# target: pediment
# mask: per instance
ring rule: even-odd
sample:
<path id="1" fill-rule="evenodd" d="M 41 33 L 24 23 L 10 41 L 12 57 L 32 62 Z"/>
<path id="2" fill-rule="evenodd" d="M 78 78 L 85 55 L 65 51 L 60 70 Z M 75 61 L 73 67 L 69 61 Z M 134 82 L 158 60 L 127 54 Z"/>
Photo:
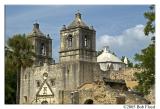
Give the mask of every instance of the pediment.
<path id="1" fill-rule="evenodd" d="M 54 94 L 50 86 L 45 79 L 38 91 L 36 95 L 39 96 L 54 96 Z"/>

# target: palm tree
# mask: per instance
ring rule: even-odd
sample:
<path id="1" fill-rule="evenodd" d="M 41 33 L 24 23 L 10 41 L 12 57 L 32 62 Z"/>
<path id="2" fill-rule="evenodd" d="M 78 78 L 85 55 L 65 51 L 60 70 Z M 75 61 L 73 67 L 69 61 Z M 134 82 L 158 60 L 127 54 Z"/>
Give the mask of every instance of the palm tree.
<path id="1" fill-rule="evenodd" d="M 21 72 L 22 74 L 26 67 L 29 67 L 33 65 L 33 56 L 35 56 L 32 50 L 33 47 L 30 42 L 25 35 L 24 33 L 24 35 L 18 34 L 19 35 L 15 35 L 11 38 L 9 38 L 7 44 L 9 48 L 9 51 L 4 54 L 8 56 L 10 60 L 13 65 L 15 66 L 16 70 L 17 83 L 16 94 L 16 104 L 19 104 L 20 94 L 20 82 Z"/>

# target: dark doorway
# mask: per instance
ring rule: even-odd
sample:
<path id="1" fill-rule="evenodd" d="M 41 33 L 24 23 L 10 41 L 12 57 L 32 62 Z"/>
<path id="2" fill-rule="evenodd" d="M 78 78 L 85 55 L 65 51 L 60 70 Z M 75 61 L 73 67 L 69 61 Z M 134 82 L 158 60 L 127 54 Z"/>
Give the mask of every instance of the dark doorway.
<path id="1" fill-rule="evenodd" d="M 117 97 L 116 98 L 116 103 L 119 104 L 125 104 L 125 97 L 123 96 L 119 96 Z"/>
<path id="2" fill-rule="evenodd" d="M 93 100 L 92 99 L 88 99 L 83 103 L 86 104 L 93 104 Z"/>
<path id="3" fill-rule="evenodd" d="M 48 101 L 42 101 L 41 104 L 48 104 Z"/>

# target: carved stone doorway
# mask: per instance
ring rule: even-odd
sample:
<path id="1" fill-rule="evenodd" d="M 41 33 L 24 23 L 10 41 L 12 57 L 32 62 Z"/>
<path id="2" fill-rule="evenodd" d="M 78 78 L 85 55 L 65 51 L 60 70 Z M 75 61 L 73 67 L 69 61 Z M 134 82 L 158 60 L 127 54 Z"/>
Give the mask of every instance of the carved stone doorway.
<path id="1" fill-rule="evenodd" d="M 42 101 L 41 104 L 48 104 L 48 101 L 44 100 L 46 101 Z"/>

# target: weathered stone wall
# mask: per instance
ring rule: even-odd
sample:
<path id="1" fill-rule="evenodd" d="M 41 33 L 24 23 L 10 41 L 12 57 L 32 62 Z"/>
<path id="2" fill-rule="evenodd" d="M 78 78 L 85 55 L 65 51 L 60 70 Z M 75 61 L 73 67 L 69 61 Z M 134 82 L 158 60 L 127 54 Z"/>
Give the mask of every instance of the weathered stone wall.
<path id="1" fill-rule="evenodd" d="M 64 71 L 63 75 L 64 89 L 68 89 L 66 90 L 71 89 L 69 90 L 76 88 L 77 86 L 78 84 L 79 86 L 79 71 L 80 71 L 79 67 L 79 63 L 77 62 L 71 62 L 73 61 L 69 62 L 60 64 L 63 65 L 63 71 Z"/>
<path id="2" fill-rule="evenodd" d="M 138 86 L 138 83 L 134 75 L 135 72 L 139 72 L 143 70 L 142 69 L 130 68 L 127 68 L 123 69 L 119 71 L 109 70 L 111 71 L 104 71 L 106 72 L 102 71 L 98 71 L 101 73 L 99 73 L 102 79 L 103 77 L 108 78 L 114 80 L 125 80 L 127 87 L 131 88 L 132 90 L 137 84 Z"/>
<path id="3" fill-rule="evenodd" d="M 93 100 L 94 105 L 95 104 L 117 104 L 123 97 L 125 101 L 124 103 L 129 104 L 142 104 L 148 103 L 148 101 L 142 97 L 124 90 L 119 85 L 115 86 L 117 88 L 114 88 L 109 85 L 104 85 L 103 81 L 103 77 L 113 80 L 117 81 L 115 80 L 135 81 L 134 75 L 133 77 L 134 72 L 138 71 L 140 70 L 134 69 L 130 69 L 128 68 L 124 70 L 118 71 L 120 72 L 116 71 L 105 72 L 101 71 L 98 64 L 96 62 L 95 64 L 91 63 L 70 62 L 68 63 L 50 65 L 44 64 L 44 66 L 35 67 L 29 68 L 24 71 L 21 76 L 21 90 L 20 103 L 22 104 L 26 103 L 29 104 L 36 103 L 36 95 L 39 89 L 39 87 L 37 87 L 37 79 L 42 84 L 44 80 L 43 78 L 43 74 L 47 72 L 48 76 L 47 81 L 51 88 L 54 94 L 54 97 L 50 98 L 49 97 L 46 99 L 50 100 L 50 103 L 59 104 L 71 104 L 73 103 L 84 104 L 85 101 L 89 99 Z M 55 85 L 51 87 L 50 79 L 54 79 L 55 81 Z M 151 96 L 146 98 L 150 99 L 154 100 L 153 96 Z M 42 103 L 38 101 L 37 103 Z M 73 95 L 71 94 L 74 93 Z"/>
<path id="4" fill-rule="evenodd" d="M 88 82 L 92 82 L 94 81 L 94 77 L 97 77 L 93 74 L 95 74 L 95 72 L 99 71 L 99 68 L 96 63 L 88 62 L 76 62 L 70 61 L 72 62 L 49 65 L 45 64 L 42 66 L 35 66 L 31 68 L 27 68 L 22 74 L 21 81 L 21 87 L 20 102 L 21 104 L 26 103 L 28 104 L 35 103 L 36 99 L 36 95 L 37 93 L 40 89 L 40 87 L 37 87 L 37 81 L 41 82 L 40 83 L 40 85 L 44 82 L 43 75 L 45 73 L 49 74 L 48 75 L 47 81 L 50 85 L 51 84 L 50 80 L 52 79 L 55 80 L 55 85 L 53 86 L 51 86 L 51 88 L 54 93 L 54 99 L 55 103 L 59 103 L 60 99 L 59 92 L 59 90 L 74 90 L 82 84 Z M 69 98 L 66 96 L 70 94 L 66 92 L 65 92 L 66 94 L 64 99 L 65 99 Z M 69 103 L 70 98 L 69 99 L 63 102 L 65 103 Z"/>
<path id="5" fill-rule="evenodd" d="M 150 90 L 150 93 L 144 97 L 148 100 L 148 102 L 149 100 L 151 104 L 155 104 L 155 86 L 152 86 Z"/>
<path id="6" fill-rule="evenodd" d="M 64 74 L 64 79 L 63 77 L 64 83 L 64 88 L 68 90 L 72 90 L 77 88 L 78 87 L 82 84 L 86 82 L 93 82 L 94 74 L 94 69 L 95 63 L 89 62 L 79 61 L 81 62 L 75 61 L 71 61 L 69 62 L 64 62 L 60 65 L 63 65 L 64 72 L 63 76 Z"/>
<path id="7" fill-rule="evenodd" d="M 72 104 L 71 96 L 71 92 L 73 91 L 69 90 L 63 90 L 63 94 L 60 96 L 62 96 L 62 100 L 61 98 L 62 102 L 60 103 L 65 104 Z"/>
<path id="8" fill-rule="evenodd" d="M 143 97 L 139 96 L 135 94 L 129 93 L 131 92 L 127 92 L 123 95 L 126 97 L 126 102 L 124 103 L 129 104 L 148 104 L 149 103 L 148 100 L 147 100 Z"/>
<path id="9" fill-rule="evenodd" d="M 89 89 L 87 90 L 78 90 L 79 94 L 79 104 L 84 104 L 85 101 L 89 99 L 93 99 L 93 89 Z"/>
<path id="10" fill-rule="evenodd" d="M 124 98 L 125 102 L 122 104 L 147 104 L 148 102 L 147 100 L 142 97 L 135 94 L 131 93 L 127 91 L 118 90 L 116 89 L 112 89 L 108 84 L 107 86 L 102 83 L 104 82 L 99 83 L 101 84 L 94 83 L 86 84 L 79 89 L 79 92 L 81 96 L 80 100 L 80 104 L 83 104 L 85 100 L 90 99 L 92 99 L 94 102 L 94 104 L 117 104 L 118 99 L 120 99 Z M 88 87 L 89 85 L 89 89 Z"/>
<path id="11" fill-rule="evenodd" d="M 58 103 L 58 94 L 60 89 L 64 89 L 63 82 L 63 73 L 62 75 L 63 71 L 62 66 L 60 64 L 54 65 L 49 65 L 49 66 L 45 64 L 44 66 L 29 68 L 25 70 L 26 71 L 22 73 L 21 82 L 20 98 L 20 102 L 21 104 L 26 103 L 30 104 L 35 102 L 36 98 L 36 95 L 41 86 L 44 81 L 43 76 L 44 73 L 47 73 L 48 75 L 47 81 L 49 84 L 51 88 L 54 93 L 55 97 L 54 95 L 55 103 Z M 52 87 L 50 79 L 51 81 L 51 79 L 55 80 L 55 85 L 53 85 Z M 37 87 L 37 81 L 41 82 L 39 87 Z M 28 97 L 27 98 L 27 101 L 24 100 L 24 96 Z"/>

